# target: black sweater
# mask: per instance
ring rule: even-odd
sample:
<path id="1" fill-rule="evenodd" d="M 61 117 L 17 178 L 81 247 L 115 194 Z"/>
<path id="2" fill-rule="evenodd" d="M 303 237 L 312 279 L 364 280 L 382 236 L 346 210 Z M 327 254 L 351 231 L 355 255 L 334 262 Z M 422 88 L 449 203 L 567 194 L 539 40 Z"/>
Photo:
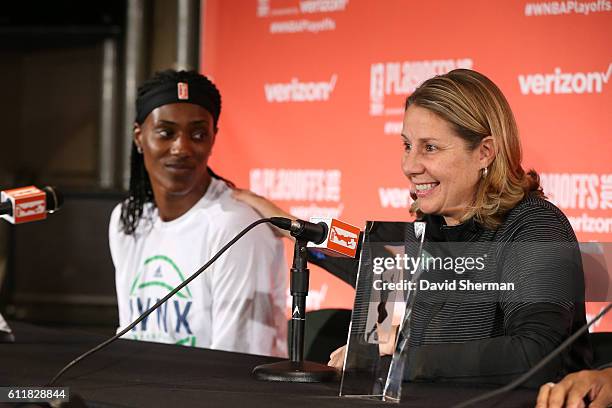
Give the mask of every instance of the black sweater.
<path id="1" fill-rule="evenodd" d="M 446 381 L 500 384 L 506 383 L 529 369 L 585 323 L 584 294 L 584 278 L 576 237 L 567 219 L 559 209 L 544 199 L 529 195 L 507 214 L 502 225 L 494 230 L 486 229 L 473 221 L 456 226 L 446 226 L 441 216 L 426 216 L 426 250 L 430 255 L 446 251 L 454 251 L 480 253 L 484 250 L 491 254 L 490 267 L 483 271 L 464 274 L 460 277 L 432 271 L 423 273 L 421 279 L 440 281 L 466 278 L 474 282 L 514 282 L 517 287 L 514 291 L 489 293 L 464 291 L 430 292 L 422 291 L 418 293 L 411 323 L 411 338 L 406 377 L 413 381 Z M 589 367 L 592 357 L 591 347 L 586 333 L 564 352 L 536 374 L 526 385 L 536 387 L 548 381 L 555 381 L 569 372 Z M 310 255 L 309 259 L 355 287 L 358 260 L 315 256 Z M 386 242 L 401 242 L 404 236 L 405 223 L 372 223 L 368 236 L 371 241 Z M 463 243 L 445 249 L 440 243 Z"/>

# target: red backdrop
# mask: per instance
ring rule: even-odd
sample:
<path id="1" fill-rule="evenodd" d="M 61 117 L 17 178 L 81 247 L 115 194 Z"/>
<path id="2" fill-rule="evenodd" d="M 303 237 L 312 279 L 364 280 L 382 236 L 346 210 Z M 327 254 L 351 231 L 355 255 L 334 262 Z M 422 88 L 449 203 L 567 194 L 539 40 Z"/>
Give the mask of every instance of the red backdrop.
<path id="1" fill-rule="evenodd" d="M 223 112 L 211 166 L 222 175 L 269 198 L 299 217 L 330 214 L 361 227 L 367 219 L 388 220 L 410 220 L 408 185 L 400 169 L 402 106 L 406 96 L 423 80 L 458 67 L 474 68 L 488 76 L 502 89 L 514 110 L 522 137 L 525 166 L 539 171 L 547 196 L 566 213 L 581 241 L 612 242 L 612 149 L 607 139 L 611 136 L 612 8 L 611 0 L 534 2 L 513 0 L 494 2 L 485 1 L 337 0 L 206 0 L 202 6 L 201 71 L 213 78 L 223 95 Z M 310 308 L 352 307 L 353 289 L 327 273 L 316 269 L 311 277 Z M 612 316 L 598 325 L 598 330 L 612 331 Z M 598 313 L 603 304 L 589 304 L 589 314 Z"/>

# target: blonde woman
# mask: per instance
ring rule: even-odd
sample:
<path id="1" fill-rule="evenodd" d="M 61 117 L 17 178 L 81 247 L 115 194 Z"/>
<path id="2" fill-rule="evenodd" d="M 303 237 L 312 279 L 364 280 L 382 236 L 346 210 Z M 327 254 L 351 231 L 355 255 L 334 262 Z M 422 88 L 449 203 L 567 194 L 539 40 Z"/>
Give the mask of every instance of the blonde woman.
<path id="1" fill-rule="evenodd" d="M 526 172 L 521 165 L 521 147 L 516 123 L 508 102 L 496 85 L 484 75 L 471 70 L 460 69 L 427 80 L 407 98 L 402 135 L 403 146 L 402 169 L 411 184 L 415 201 L 411 211 L 427 223 L 427 242 L 462 243 L 469 249 L 486 243 L 494 247 L 497 255 L 496 263 L 490 270 L 463 275 L 476 282 L 513 282 L 521 286 L 519 291 L 499 291 L 491 297 L 480 298 L 476 291 L 446 293 L 442 296 L 427 292 L 420 292 L 422 303 L 416 303 L 411 324 L 410 350 L 406 378 L 415 381 L 447 380 L 486 383 L 504 383 L 525 372 L 585 323 L 583 271 L 575 235 L 567 219 L 559 209 L 545 200 L 536 171 Z M 543 369 L 528 384 L 534 386 L 562 377 L 568 372 L 587 367 L 591 358 L 591 349 L 586 335 Z M 288 215 L 270 202 L 247 191 L 238 191 L 235 196 L 249 203 L 265 216 Z M 356 265 L 338 267 L 337 261 L 312 260 L 350 282 L 355 279 L 347 270 L 356 271 Z M 330 364 L 340 369 L 343 361 L 343 348 L 332 354 Z"/>

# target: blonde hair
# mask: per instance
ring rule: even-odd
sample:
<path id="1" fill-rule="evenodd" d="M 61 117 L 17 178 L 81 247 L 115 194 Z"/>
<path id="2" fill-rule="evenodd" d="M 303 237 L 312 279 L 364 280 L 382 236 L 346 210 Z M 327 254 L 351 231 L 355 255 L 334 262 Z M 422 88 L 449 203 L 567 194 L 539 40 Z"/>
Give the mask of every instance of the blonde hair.
<path id="1" fill-rule="evenodd" d="M 499 88 L 487 77 L 475 71 L 466 69 L 456 69 L 446 74 L 437 76 L 425 81 L 407 99 L 405 108 L 414 105 L 430 110 L 450 123 L 458 136 L 465 140 L 469 150 L 475 149 L 486 136 L 493 136 L 496 155 L 488 170 L 488 174 L 480 180 L 473 203 L 460 221 L 464 222 L 472 217 L 485 227 L 493 229 L 500 225 L 505 214 L 532 191 L 543 197 L 538 175 L 533 169 L 526 173 L 521 166 L 522 154 L 518 130 L 513 114 L 507 101 Z M 420 216 L 417 199 L 410 211 Z"/>

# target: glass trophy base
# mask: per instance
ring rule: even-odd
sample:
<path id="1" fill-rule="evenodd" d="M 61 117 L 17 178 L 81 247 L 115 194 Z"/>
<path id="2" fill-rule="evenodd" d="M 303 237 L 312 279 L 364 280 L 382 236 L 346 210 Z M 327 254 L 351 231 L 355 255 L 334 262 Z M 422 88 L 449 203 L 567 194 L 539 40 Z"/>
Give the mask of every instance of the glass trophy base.
<path id="1" fill-rule="evenodd" d="M 13 343 L 15 342 L 15 338 L 12 332 L 0 331 L 0 343 Z"/>
<path id="2" fill-rule="evenodd" d="M 327 382 L 336 380 L 340 377 L 338 371 L 333 368 L 326 365 L 307 361 L 299 362 L 293 362 L 288 360 L 275 363 L 261 365 L 254 368 L 253 373 L 256 379 L 266 381 L 291 382 L 309 383 L 320 382 Z"/>
<path id="3" fill-rule="evenodd" d="M 14 343 L 15 339 L 13 334 L 10 328 L 5 320 L 1 314 L 0 315 L 0 343 Z"/>

